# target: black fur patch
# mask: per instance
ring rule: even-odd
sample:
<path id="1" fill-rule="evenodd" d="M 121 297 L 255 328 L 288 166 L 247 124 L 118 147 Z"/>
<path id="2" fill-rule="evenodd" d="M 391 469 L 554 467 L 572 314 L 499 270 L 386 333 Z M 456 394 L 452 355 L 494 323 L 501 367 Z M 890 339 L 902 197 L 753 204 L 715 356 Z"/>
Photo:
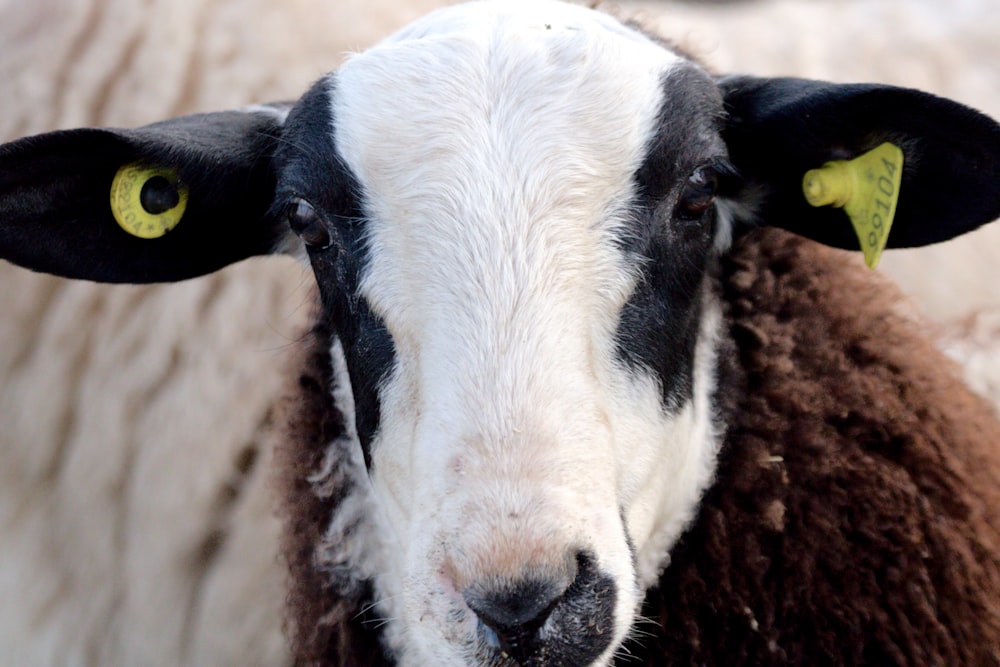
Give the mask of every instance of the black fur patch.
<path id="1" fill-rule="evenodd" d="M 681 220 L 674 213 L 680 194 L 690 175 L 699 167 L 725 160 L 717 123 L 722 113 L 722 103 L 714 83 L 701 71 L 693 67 L 685 67 L 669 74 L 664 80 L 665 98 L 644 162 L 635 175 L 637 197 L 634 207 L 634 221 L 630 237 L 622 239 L 622 246 L 631 258 L 642 266 L 641 280 L 622 311 L 617 333 L 620 358 L 634 369 L 653 373 L 661 383 L 664 406 L 682 405 L 692 395 L 695 348 L 701 317 L 701 287 L 710 263 L 717 222 L 713 206 L 698 220 Z"/>
<path id="2" fill-rule="evenodd" d="M 334 80 L 327 78 L 317 83 L 301 99 L 288 118 L 278 159 L 282 176 L 277 190 L 276 211 L 284 211 L 297 196 L 307 200 L 329 227 L 332 245 L 320 250 L 310 249 L 310 259 L 319 287 L 323 309 L 322 320 L 342 342 L 352 383 L 356 411 L 355 419 L 367 466 L 371 466 L 370 447 L 380 421 L 380 406 L 377 388 L 392 367 L 394 352 L 392 341 L 381 319 L 375 315 L 358 291 L 360 276 L 369 259 L 364 239 L 365 218 L 362 188 L 339 155 L 336 147 L 331 102 L 335 89 Z"/>

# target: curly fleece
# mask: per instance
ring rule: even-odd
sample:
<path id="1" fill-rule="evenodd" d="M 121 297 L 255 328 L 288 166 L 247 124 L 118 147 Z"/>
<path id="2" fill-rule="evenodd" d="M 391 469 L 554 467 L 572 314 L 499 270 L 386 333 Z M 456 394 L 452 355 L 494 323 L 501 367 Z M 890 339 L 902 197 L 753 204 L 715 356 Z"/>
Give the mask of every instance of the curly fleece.
<path id="1" fill-rule="evenodd" d="M 671 552 L 671 563 L 644 602 L 643 621 L 623 651 L 631 665 L 1000 665 L 1000 428 L 987 405 L 963 386 L 950 363 L 897 305 L 902 298 L 893 286 L 865 271 L 855 259 L 784 232 L 763 229 L 740 238 L 724 262 L 721 284 L 732 342 L 721 372 L 719 402 L 728 426 L 717 482 L 705 497 L 697 520 Z M 315 551 L 341 492 L 320 500 L 304 480 L 321 465 L 322 451 L 343 427 L 330 399 L 329 331 L 316 330 L 303 363 L 288 442 L 283 452 L 284 550 L 290 567 L 289 632 L 299 664 L 362 667 L 393 664 L 379 649 L 377 623 L 367 616 L 371 589 L 318 570 Z"/>

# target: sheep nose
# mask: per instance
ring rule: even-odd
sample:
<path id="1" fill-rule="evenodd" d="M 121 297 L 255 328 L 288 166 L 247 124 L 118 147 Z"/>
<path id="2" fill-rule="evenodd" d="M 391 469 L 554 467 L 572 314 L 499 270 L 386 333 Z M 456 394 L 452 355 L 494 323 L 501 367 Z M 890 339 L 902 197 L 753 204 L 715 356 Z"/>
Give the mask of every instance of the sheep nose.
<path id="1" fill-rule="evenodd" d="M 483 625 L 495 634 L 494 639 L 489 631 L 482 632 L 486 641 L 521 664 L 528 663 L 532 656 L 543 654 L 552 642 L 570 642 L 576 645 L 577 652 L 595 657 L 609 644 L 610 631 L 598 637 L 568 636 L 570 628 L 561 626 L 569 619 L 575 624 L 582 617 L 603 617 L 605 623 L 593 623 L 591 627 L 602 626 L 606 631 L 613 622 L 614 587 L 609 578 L 598 570 L 591 557 L 580 554 L 564 568 L 542 568 L 525 571 L 518 578 L 492 577 L 471 584 L 462 592 L 466 603 Z M 551 617 L 551 622 L 543 633 L 542 628 Z"/>
<path id="2" fill-rule="evenodd" d="M 568 588 L 568 582 L 529 574 L 520 580 L 502 585 L 485 586 L 474 584 L 464 591 L 465 601 L 483 624 L 494 631 L 502 650 L 516 657 L 523 653 L 530 653 L 535 646 L 539 631 Z"/>

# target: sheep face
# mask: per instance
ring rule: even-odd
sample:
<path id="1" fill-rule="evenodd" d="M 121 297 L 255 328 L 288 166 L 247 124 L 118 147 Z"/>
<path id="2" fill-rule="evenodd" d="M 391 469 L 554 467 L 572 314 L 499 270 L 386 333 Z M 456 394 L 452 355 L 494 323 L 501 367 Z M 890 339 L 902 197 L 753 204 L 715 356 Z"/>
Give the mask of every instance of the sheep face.
<path id="1" fill-rule="evenodd" d="M 468 5 L 432 15 L 322 80 L 290 113 L 279 158 L 278 202 L 305 240 L 329 318 L 354 386 L 354 412 L 380 522 L 371 535 L 379 599 L 398 653 L 418 664 L 494 664 L 505 653 L 530 664 L 606 664 L 631 626 L 637 606 L 712 474 L 717 439 L 710 420 L 717 307 L 703 300 L 705 270 L 726 225 L 712 205 L 715 179 L 727 156 L 717 128 L 723 102 L 713 81 L 689 62 L 606 17 L 568 5 Z"/>

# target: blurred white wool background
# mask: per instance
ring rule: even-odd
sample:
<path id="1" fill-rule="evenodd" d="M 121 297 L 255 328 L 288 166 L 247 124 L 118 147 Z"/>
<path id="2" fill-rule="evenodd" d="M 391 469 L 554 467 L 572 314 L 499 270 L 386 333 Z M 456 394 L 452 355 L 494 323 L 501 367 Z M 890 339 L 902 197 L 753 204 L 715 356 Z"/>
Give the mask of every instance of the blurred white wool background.
<path id="1" fill-rule="evenodd" d="M 269 477 L 271 450 L 280 429 L 273 411 L 282 391 L 286 357 L 308 317 L 311 274 L 287 258 L 260 258 L 198 280 L 167 286 L 115 287 L 57 280 L 0 264 L 0 665 L 289 665 L 281 633 L 283 582 Z M 295 98 L 350 51 L 363 48 L 441 3 L 436 0 L 38 0 L 0 0 L 0 141 L 60 128 L 88 125 L 133 126 L 184 113 L 222 109 L 262 101 Z M 804 76 L 839 81 L 873 81 L 916 87 L 956 99 L 1000 119 L 1000 0 L 746 0 L 731 2 L 626 2 L 618 6 L 722 72 Z M 879 269 L 899 280 L 922 312 L 974 386 L 1000 401 L 1000 224 L 939 247 L 886 253 Z"/>

